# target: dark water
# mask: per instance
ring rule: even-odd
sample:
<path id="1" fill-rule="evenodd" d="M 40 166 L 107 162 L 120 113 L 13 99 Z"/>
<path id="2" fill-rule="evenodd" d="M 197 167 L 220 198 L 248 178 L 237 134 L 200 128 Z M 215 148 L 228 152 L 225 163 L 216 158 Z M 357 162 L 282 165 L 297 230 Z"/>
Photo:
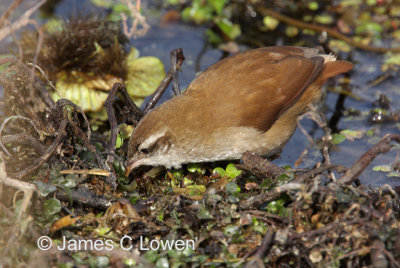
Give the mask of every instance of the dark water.
<path id="1" fill-rule="evenodd" d="M 142 56 L 155 56 L 161 59 L 167 69 L 169 65 L 169 51 L 179 47 L 183 48 L 186 59 L 182 67 L 183 72 L 179 74 L 180 88 L 185 88 L 196 76 L 195 70 L 197 65 L 202 70 L 216 62 L 221 58 L 222 54 L 219 50 L 214 49 L 209 46 L 204 50 L 206 40 L 205 28 L 183 23 L 160 26 L 160 19 L 164 11 L 147 10 L 144 6 L 145 13 L 152 27 L 146 36 L 131 41 L 131 45 L 139 49 Z M 362 100 L 355 100 L 347 97 L 344 104 L 345 108 L 354 108 L 362 112 L 366 112 L 373 108 L 371 103 L 376 100 L 379 93 L 383 93 L 392 100 L 392 110 L 399 110 L 400 91 L 398 86 L 400 81 L 398 77 L 389 79 L 375 87 L 366 88 L 368 83 L 380 74 L 380 66 L 383 60 L 383 55 L 354 50 L 351 53 L 355 66 L 351 74 L 351 89 L 356 95 L 360 96 Z M 312 167 L 316 161 L 321 161 L 322 157 L 317 147 L 312 146 L 304 134 L 298 130 L 283 149 L 280 159 L 274 160 L 277 165 L 293 165 L 303 151 L 308 147 L 308 153 L 299 167 Z M 376 138 L 372 143 L 368 143 L 368 138 L 364 138 L 353 141 L 346 141 L 337 146 L 330 154 L 332 163 L 349 167 L 369 148 L 377 142 Z M 392 150 L 388 153 L 377 157 L 361 176 L 362 183 L 378 185 L 387 183 L 391 185 L 400 185 L 400 177 L 386 177 L 385 173 L 372 171 L 372 166 L 386 164 L 392 165 L 396 155 L 396 150 Z M 388 133 L 399 133 L 400 125 L 395 123 L 379 124 L 369 124 L 365 115 L 359 119 L 350 119 L 342 118 L 337 125 L 339 129 L 365 130 L 374 129 L 380 138 Z M 55 8 L 55 13 L 64 16 L 68 14 L 76 14 L 83 2 L 63 0 Z M 333 115 L 338 94 L 329 92 L 326 97 L 326 101 L 323 108 L 328 119 Z M 304 119 L 301 123 L 307 131 L 314 138 L 322 138 L 323 132 L 310 119 Z M 162 98 L 163 102 L 172 96 L 171 89 Z"/>

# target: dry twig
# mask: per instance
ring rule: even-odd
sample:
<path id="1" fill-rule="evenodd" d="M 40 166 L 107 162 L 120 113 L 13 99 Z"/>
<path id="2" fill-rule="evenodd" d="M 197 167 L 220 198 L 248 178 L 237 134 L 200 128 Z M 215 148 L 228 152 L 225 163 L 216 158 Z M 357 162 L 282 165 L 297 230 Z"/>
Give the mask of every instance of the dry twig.
<path id="1" fill-rule="evenodd" d="M 130 29 L 129 30 L 128 23 L 128 19 L 125 13 L 120 13 L 120 15 L 122 19 L 123 27 L 123 31 L 125 35 L 129 38 L 133 37 L 135 38 L 143 36 L 147 33 L 150 28 L 150 26 L 146 21 L 145 17 L 140 14 L 140 12 L 141 0 L 137 0 L 136 2 L 136 6 L 134 6 L 130 0 L 124 0 L 123 2 L 125 3 L 131 14 L 130 14 L 134 19 L 134 20 Z M 140 24 L 143 28 L 139 29 L 138 28 Z"/>
<path id="2" fill-rule="evenodd" d="M 290 191 L 294 190 L 297 191 L 301 190 L 304 186 L 303 184 L 299 183 L 287 183 L 287 184 L 280 186 L 275 187 L 272 191 L 256 196 L 251 197 L 247 200 L 241 201 L 239 206 L 242 210 L 251 208 L 251 207 L 260 205 L 260 204 L 274 200 L 281 196 L 281 194 Z"/>
<path id="3" fill-rule="evenodd" d="M 8 26 L 4 27 L 0 29 L 0 41 L 4 39 L 6 37 L 11 33 L 33 22 L 30 18 L 34 12 L 35 13 L 46 1 L 47 0 L 42 0 L 34 6 L 28 10 L 20 17 L 15 21 Z"/>
<path id="4" fill-rule="evenodd" d="M 0 18 L 0 29 L 4 26 L 9 17 L 14 11 L 23 1 L 24 0 L 14 0 L 3 14 Z"/>
<path id="5" fill-rule="evenodd" d="M 350 184 L 358 178 L 358 177 L 369 164 L 380 154 L 388 152 L 390 150 L 391 146 L 390 142 L 393 141 L 400 143 L 400 135 L 392 134 L 388 134 L 382 138 L 381 141 L 376 144 L 372 147 L 359 158 L 353 165 L 338 181 L 341 184 Z"/>

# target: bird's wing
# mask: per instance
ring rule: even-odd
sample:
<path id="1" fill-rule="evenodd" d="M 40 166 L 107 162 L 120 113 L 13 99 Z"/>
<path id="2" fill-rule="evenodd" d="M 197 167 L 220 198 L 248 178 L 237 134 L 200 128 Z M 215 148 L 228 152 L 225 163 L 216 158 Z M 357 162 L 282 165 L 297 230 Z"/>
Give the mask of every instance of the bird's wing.
<path id="1" fill-rule="evenodd" d="M 201 74 L 189 87 L 187 94 L 194 96 L 201 94 L 203 103 L 196 105 L 202 105 L 203 117 L 210 117 L 209 122 L 213 122 L 207 127 L 214 128 L 229 126 L 249 126 L 264 131 L 268 130 L 277 118 L 300 98 L 305 89 L 317 78 L 323 68 L 323 57 L 317 57 L 307 58 L 300 55 L 305 53 L 301 49 L 293 51 L 292 55 L 286 55 L 278 51 L 269 52 L 258 50 L 253 50 L 247 53 L 241 53 L 219 62 Z"/>

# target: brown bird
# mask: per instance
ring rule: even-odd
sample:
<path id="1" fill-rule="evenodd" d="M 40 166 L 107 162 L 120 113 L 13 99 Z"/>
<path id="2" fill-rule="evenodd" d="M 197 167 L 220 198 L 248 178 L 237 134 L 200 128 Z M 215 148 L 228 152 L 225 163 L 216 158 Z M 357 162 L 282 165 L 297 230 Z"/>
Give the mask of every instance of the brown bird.
<path id="1" fill-rule="evenodd" d="M 320 88 L 327 79 L 350 70 L 354 66 L 350 62 L 338 60 L 332 55 L 318 55 L 318 49 L 297 47 L 265 47 L 236 54 L 220 61 L 208 68 L 192 82 L 184 93 L 169 100 L 145 115 L 135 129 L 129 141 L 128 150 L 127 173 L 136 167 L 143 165 L 173 167 L 178 168 L 185 163 L 204 162 L 239 159 L 246 150 L 265 156 L 272 156 L 285 144 L 295 131 L 297 117 L 306 112 L 310 104 L 318 100 L 322 94 Z"/>

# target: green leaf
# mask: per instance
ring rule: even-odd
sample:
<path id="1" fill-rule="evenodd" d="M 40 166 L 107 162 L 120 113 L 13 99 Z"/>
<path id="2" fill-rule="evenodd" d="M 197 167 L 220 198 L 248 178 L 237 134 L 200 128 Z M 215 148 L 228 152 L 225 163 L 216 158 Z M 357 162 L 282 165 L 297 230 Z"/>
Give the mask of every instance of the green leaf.
<path id="1" fill-rule="evenodd" d="M 135 259 L 131 258 L 125 258 L 124 257 L 123 262 L 127 267 L 137 267 L 138 264 Z"/>
<path id="2" fill-rule="evenodd" d="M 157 259 L 159 256 L 159 255 L 158 251 L 154 250 L 150 250 L 146 252 L 144 256 L 145 256 L 146 260 L 151 263 L 154 263 Z M 145 240 L 146 244 L 148 242 L 148 238 L 146 238 Z"/>
<path id="3" fill-rule="evenodd" d="M 391 54 L 387 54 L 385 58 L 385 63 L 387 64 L 400 65 L 400 53 L 393 54 L 389 53 Z"/>
<path id="4" fill-rule="evenodd" d="M 129 13 L 131 13 L 128 7 L 127 6 L 127 5 L 120 3 L 116 4 L 115 3 L 112 7 L 113 14 L 114 13 L 119 15 L 120 13 L 124 13 L 130 16 L 131 14 Z"/>
<path id="5" fill-rule="evenodd" d="M 128 75 L 126 80 L 126 84 L 127 90 L 130 96 L 143 98 L 153 93 L 157 88 L 165 76 L 164 67 L 160 59 L 153 57 L 143 57 L 133 60 L 127 60 L 128 71 Z"/>
<path id="6" fill-rule="evenodd" d="M 126 139 L 130 137 L 133 132 L 134 128 L 133 126 L 125 124 L 125 123 L 118 125 L 119 131 L 119 135 L 120 133 L 121 138 Z"/>
<path id="7" fill-rule="evenodd" d="M 98 267 L 109 267 L 110 263 L 110 261 L 108 257 L 106 256 L 97 256 L 95 259 L 95 266 Z"/>
<path id="8" fill-rule="evenodd" d="M 46 32 L 48 34 L 52 34 L 57 32 L 61 32 L 64 28 L 64 21 L 60 19 L 52 18 L 53 19 L 49 19 L 44 26 L 45 26 Z"/>
<path id="9" fill-rule="evenodd" d="M 227 1 L 225 0 L 209 0 L 207 1 L 209 5 L 213 6 L 214 9 L 217 14 L 217 15 L 221 15 L 224 7 Z"/>
<path id="10" fill-rule="evenodd" d="M 234 182 L 230 182 L 225 186 L 227 187 L 225 187 L 228 193 L 232 194 L 236 194 L 240 192 L 240 187 L 238 187 L 238 185 Z"/>
<path id="11" fill-rule="evenodd" d="M 191 190 L 189 192 L 188 194 L 191 196 L 197 196 L 201 195 L 207 190 L 205 186 L 203 185 L 190 185 L 186 187 Z"/>
<path id="12" fill-rule="evenodd" d="M 158 214 L 157 216 L 157 220 L 161 222 L 164 220 L 164 211 L 161 210 Z"/>
<path id="13" fill-rule="evenodd" d="M 400 172 L 398 171 L 393 171 L 389 173 L 386 175 L 389 177 L 400 177 Z"/>
<path id="14" fill-rule="evenodd" d="M 53 185 L 49 184 L 46 184 L 40 181 L 36 181 L 32 182 L 37 186 L 37 188 L 39 191 L 41 196 L 45 197 L 46 196 L 50 193 L 54 192 L 57 188 Z"/>
<path id="15" fill-rule="evenodd" d="M 398 41 L 400 40 L 400 30 L 395 30 L 397 31 L 392 32 L 391 36 Z"/>
<path id="16" fill-rule="evenodd" d="M 51 199 L 46 200 L 43 205 L 44 209 L 44 214 L 47 216 L 51 216 L 61 211 L 61 205 L 60 201 L 54 198 L 49 198 Z"/>
<path id="17" fill-rule="evenodd" d="M 187 168 L 189 172 L 194 173 L 196 172 L 203 175 L 206 173 L 206 169 L 203 168 L 201 164 L 197 163 L 192 163 L 188 164 Z"/>
<path id="18" fill-rule="evenodd" d="M 176 169 L 178 170 L 173 170 L 172 172 L 173 176 L 177 179 L 181 179 L 184 175 L 183 171 L 180 169 Z"/>
<path id="19" fill-rule="evenodd" d="M 332 136 L 332 143 L 335 144 L 339 144 L 346 140 L 346 139 L 345 135 L 341 134 L 334 133 Z"/>
<path id="20" fill-rule="evenodd" d="M 212 7 L 205 5 L 201 5 L 200 2 L 195 0 L 194 2 L 193 0 L 193 5 L 190 7 L 186 7 L 182 12 L 182 18 L 187 21 L 188 20 L 194 21 L 197 24 L 201 24 L 211 20 L 213 17 Z"/>
<path id="21" fill-rule="evenodd" d="M 193 180 L 190 179 L 186 177 L 183 178 L 183 183 L 185 186 L 192 185 L 194 183 Z"/>
<path id="22" fill-rule="evenodd" d="M 364 131 L 362 130 L 354 130 L 346 129 L 341 131 L 340 130 L 340 134 L 344 135 L 348 140 L 353 141 L 355 139 L 359 139 L 363 137 L 364 133 Z"/>
<path id="23" fill-rule="evenodd" d="M 99 7 L 108 8 L 112 7 L 113 4 L 115 4 L 115 2 L 111 0 L 91 0 L 91 1 L 94 5 Z"/>
<path id="24" fill-rule="evenodd" d="M 333 39 L 329 41 L 329 45 L 334 51 L 339 50 L 343 52 L 350 52 L 352 48 L 350 47 L 352 46 L 348 45 L 349 44 L 341 40 L 340 40 Z"/>
<path id="25" fill-rule="evenodd" d="M 287 28 L 286 26 L 285 33 L 288 37 L 293 37 L 297 36 L 299 31 L 298 28 L 292 26 L 288 26 Z"/>
<path id="26" fill-rule="evenodd" d="M 343 0 L 340 2 L 340 6 L 344 8 L 344 7 L 355 6 L 359 6 L 363 4 L 362 2 L 364 1 L 361 0 Z"/>
<path id="27" fill-rule="evenodd" d="M 208 36 L 208 41 L 211 43 L 215 44 L 219 44 L 223 42 L 223 40 L 220 35 L 216 34 L 215 32 L 210 29 L 207 29 L 206 32 L 207 38 Z"/>
<path id="28" fill-rule="evenodd" d="M 116 143 L 116 147 L 117 149 L 121 147 L 123 144 L 123 139 L 120 134 L 119 132 L 117 135 Z"/>
<path id="29" fill-rule="evenodd" d="M 372 168 L 374 172 L 375 171 L 386 172 L 390 172 L 391 170 L 391 166 L 387 165 L 379 165 L 375 166 Z"/>
<path id="30" fill-rule="evenodd" d="M 224 231 L 224 234 L 228 236 L 229 237 L 230 237 L 236 234 L 240 231 L 240 227 L 236 225 L 232 225 L 225 227 L 223 233 Z"/>
<path id="31" fill-rule="evenodd" d="M 366 135 L 369 137 L 372 137 L 374 135 L 375 131 L 372 129 L 370 129 L 366 131 Z"/>
<path id="32" fill-rule="evenodd" d="M 319 15 L 315 16 L 315 21 L 321 24 L 329 24 L 333 23 L 334 20 L 333 20 L 332 16 L 328 15 Z"/>
<path id="33" fill-rule="evenodd" d="M 237 169 L 231 162 L 230 164 L 228 164 L 226 168 L 226 172 L 227 176 L 229 176 L 231 178 L 235 178 L 240 175 L 242 171 Z"/>
<path id="34" fill-rule="evenodd" d="M 293 179 L 293 175 L 294 177 L 293 173 L 283 173 L 279 175 L 278 174 L 277 181 L 279 181 L 281 183 L 286 183 L 292 179 Z"/>
<path id="35" fill-rule="evenodd" d="M 213 169 L 213 173 L 217 173 L 222 177 L 227 176 L 227 175 L 226 171 L 222 168 L 220 167 L 215 168 Z"/>
<path id="36" fill-rule="evenodd" d="M 267 210 L 268 212 L 282 216 L 284 216 L 287 214 L 286 211 L 287 209 L 283 206 L 285 202 L 285 200 L 281 199 L 280 199 L 273 201 L 269 202 L 267 206 Z"/>
<path id="37" fill-rule="evenodd" d="M 52 93 L 52 98 L 56 101 L 63 98 L 71 100 L 74 103 L 79 106 L 85 111 L 97 111 L 103 108 L 103 105 L 108 96 L 108 93 L 88 87 L 87 84 L 82 81 L 77 77 L 72 78 L 62 75 L 57 81 L 55 85 L 57 92 Z M 92 79 L 94 83 L 107 83 L 100 78 L 96 79 Z"/>
<path id="38" fill-rule="evenodd" d="M 240 199 L 237 197 L 233 195 L 229 195 L 227 199 L 229 203 L 235 204 L 239 203 Z"/>
<path id="39" fill-rule="evenodd" d="M 264 25 L 268 28 L 267 29 L 271 30 L 275 30 L 279 24 L 279 20 L 278 20 L 273 17 L 269 16 L 265 16 L 263 19 L 263 21 Z"/>
<path id="40" fill-rule="evenodd" d="M 169 268 L 169 263 L 167 258 L 165 257 L 161 257 L 163 258 L 158 259 L 156 263 L 156 268 Z"/>
<path id="41" fill-rule="evenodd" d="M 76 174 L 69 174 L 62 180 L 61 185 L 62 186 L 69 188 L 74 188 L 76 185 L 77 180 L 78 182 L 78 175 Z"/>
<path id="42" fill-rule="evenodd" d="M 356 27 L 355 30 L 356 34 L 360 34 L 369 33 L 369 34 L 376 35 L 380 34 L 383 30 L 383 29 L 382 25 L 376 22 L 369 21 L 367 22 L 363 22 L 363 24 Z"/>
<path id="43" fill-rule="evenodd" d="M 313 11 L 317 10 L 319 7 L 319 6 L 318 2 L 314 2 L 316 1 L 308 3 L 308 8 Z"/>
<path id="44" fill-rule="evenodd" d="M 218 18 L 214 20 L 214 21 L 221 31 L 228 36 L 230 40 L 233 40 L 239 36 L 240 36 L 241 32 L 240 26 L 238 24 L 234 24 L 229 20 L 226 18 L 221 18 L 223 19 Z"/>
<path id="45" fill-rule="evenodd" d="M 209 219 L 213 219 L 213 217 L 208 209 L 206 209 L 204 205 L 201 205 L 199 209 L 196 214 L 198 219 L 202 220 L 202 219 L 206 220 Z"/>

